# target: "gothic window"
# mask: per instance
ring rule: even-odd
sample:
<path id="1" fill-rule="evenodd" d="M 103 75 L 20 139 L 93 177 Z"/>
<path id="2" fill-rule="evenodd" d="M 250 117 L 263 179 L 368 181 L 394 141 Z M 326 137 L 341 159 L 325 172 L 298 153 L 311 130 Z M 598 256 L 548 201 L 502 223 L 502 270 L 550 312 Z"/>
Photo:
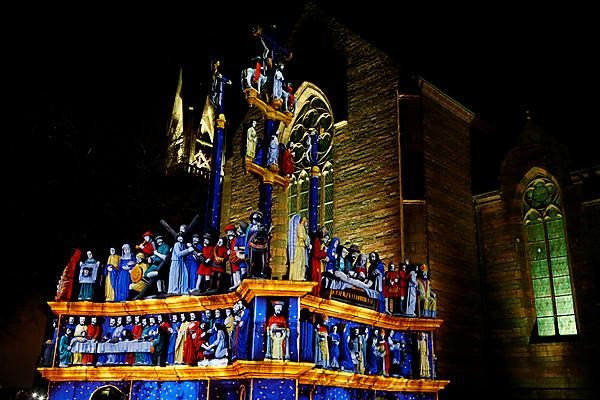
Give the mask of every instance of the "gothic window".
<path id="1" fill-rule="evenodd" d="M 317 158 L 316 163 L 319 168 L 318 219 L 318 226 L 326 226 L 329 232 L 333 232 L 334 208 L 334 169 L 332 153 L 333 149 L 333 119 L 330 106 L 318 89 L 310 87 L 298 96 L 298 110 L 290 131 L 289 140 L 293 147 L 295 166 L 295 171 L 292 177 L 288 191 L 288 206 L 289 218 L 298 212 L 308 220 L 310 183 L 312 164 L 310 148 L 311 144 L 311 135 L 318 135 Z"/>
<path id="2" fill-rule="evenodd" d="M 558 188 L 553 181 L 545 176 L 538 175 L 528 183 L 523 193 L 523 223 L 526 231 L 527 241 L 527 252 L 530 264 L 535 306 L 536 311 L 538 336 L 543 337 L 573 335 L 577 335 L 577 328 L 569 262 L 567 240 L 560 195 Z"/>

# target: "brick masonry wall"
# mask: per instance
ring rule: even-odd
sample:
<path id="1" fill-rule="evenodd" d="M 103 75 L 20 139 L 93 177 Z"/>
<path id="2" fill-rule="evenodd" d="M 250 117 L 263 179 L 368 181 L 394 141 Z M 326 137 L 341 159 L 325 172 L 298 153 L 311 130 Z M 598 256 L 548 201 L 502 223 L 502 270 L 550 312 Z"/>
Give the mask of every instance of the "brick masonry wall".
<path id="1" fill-rule="evenodd" d="M 446 321 L 437 334 L 436 353 L 440 361 L 438 367 L 440 375 L 451 379 L 456 393 L 462 395 L 467 392 L 467 388 L 476 391 L 482 380 L 481 335 L 481 306 L 479 273 L 477 265 L 475 228 L 472 205 L 470 163 L 470 134 L 468 124 L 451 113 L 426 95 L 422 95 L 425 189 L 427 234 L 429 246 L 429 265 L 431 273 L 432 286 L 438 295 L 438 317 Z"/>

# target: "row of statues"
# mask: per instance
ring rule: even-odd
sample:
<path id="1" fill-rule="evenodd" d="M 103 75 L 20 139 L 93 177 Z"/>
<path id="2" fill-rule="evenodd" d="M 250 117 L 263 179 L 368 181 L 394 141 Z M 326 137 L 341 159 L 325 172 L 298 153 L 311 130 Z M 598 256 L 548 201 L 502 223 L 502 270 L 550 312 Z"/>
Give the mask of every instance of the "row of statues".
<path id="1" fill-rule="evenodd" d="M 60 367 L 83 365 L 98 366 L 141 365 L 157 365 L 226 366 L 230 360 L 247 359 L 248 329 L 250 325 L 248 310 L 242 302 L 237 302 L 232 309 L 198 312 L 150 315 L 121 316 L 113 317 L 90 317 L 80 316 L 77 324 L 75 316 L 69 316 L 63 324 L 57 346 L 57 355 L 56 364 Z"/>
<path id="2" fill-rule="evenodd" d="M 239 300 L 231 309 L 197 312 L 149 315 L 132 315 L 109 317 L 68 316 L 64 319 L 57 345 L 56 365 L 60 367 L 79 366 L 159 365 L 224 366 L 233 361 L 249 359 L 250 327 L 255 325 L 250 310 Z M 410 378 L 434 378 L 431 362 L 430 338 L 426 332 L 403 332 L 368 326 L 322 316 L 317 317 L 303 309 L 304 316 L 300 321 L 300 361 L 314 362 L 315 367 L 363 374 Z M 273 300 L 270 314 L 265 324 L 265 359 L 284 361 L 290 360 L 290 322 L 284 311 L 286 303 L 282 300 Z"/>
<path id="3" fill-rule="evenodd" d="M 301 324 L 302 338 L 306 343 L 302 355 L 303 361 L 313 361 L 317 367 L 334 370 L 338 370 L 360 374 L 410 378 L 433 378 L 428 341 L 428 334 L 424 332 L 401 332 L 390 329 L 356 325 L 347 322 L 330 324 L 326 318 L 316 323 L 307 320 Z"/>
<path id="4" fill-rule="evenodd" d="M 100 299 L 109 302 L 119 302 L 147 296 L 148 288 L 155 295 L 161 296 L 184 295 L 206 295 L 235 291 L 246 277 L 265 278 L 270 277 L 269 258 L 269 233 L 262 222 L 263 214 L 259 211 L 253 211 L 250 216 L 250 224 L 241 220 L 237 225 L 229 224 L 225 227 L 223 236 L 215 237 L 209 231 L 203 235 L 193 234 L 190 241 L 185 241 L 184 226 L 175 235 L 176 241 L 171 247 L 162 235 L 155 236 L 151 231 L 143 232 L 143 242 L 135 246 L 135 253 L 129 243 L 122 244 L 120 255 L 115 248 L 110 248 L 106 264 L 101 264 L 88 249 L 86 259 L 79 262 L 79 288 L 77 299 L 81 301 L 94 301 Z M 101 294 L 96 292 L 99 285 L 103 289 Z"/>
<path id="5" fill-rule="evenodd" d="M 269 168 L 271 170 L 277 172 L 282 176 L 291 176 L 294 172 L 295 167 L 294 152 L 297 146 L 291 141 L 285 145 L 279 141 L 280 131 L 273 135 L 269 140 L 268 146 L 265 146 L 264 139 L 256 130 L 257 120 L 251 120 L 247 128 L 243 130 L 242 144 L 241 151 L 243 160 L 247 159 L 257 165 Z M 265 154 L 265 148 L 267 149 Z"/>
<path id="6" fill-rule="evenodd" d="M 307 231 L 307 220 L 298 213 L 289 220 L 288 235 L 288 280 L 309 280 L 318 282 L 313 291 L 315 296 L 330 297 L 333 291 L 360 291 L 374 301 L 378 311 L 397 315 L 412 316 L 429 317 L 436 317 L 437 296 L 431 288 L 427 264 L 413 264 L 407 257 L 398 269 L 393 260 L 388 263 L 387 272 L 385 265 L 376 251 L 368 254 L 361 253 L 358 245 L 347 242 L 342 244 L 338 237 L 331 238 L 329 232 L 323 227 L 310 237 Z"/>
<path id="7" fill-rule="evenodd" d="M 186 242 L 182 229 L 175 234 L 176 242 L 171 248 L 162 235 L 155 236 L 151 231 L 144 232 L 142 242 L 135 247 L 135 255 L 129 244 L 123 244 L 119 255 L 115 248 L 111 248 L 104 268 L 94 257 L 91 251 L 87 251 L 87 258 L 80 262 L 78 300 L 86 301 L 94 300 L 94 290 L 98 284 L 103 285 L 104 301 L 122 301 L 138 298 L 150 288 L 159 296 L 182 295 L 211 295 L 236 290 L 244 278 L 270 278 L 270 233 L 262 222 L 263 216 L 259 210 L 250 214 L 250 223 L 227 224 L 223 236 L 216 238 L 210 233 L 192 235 L 192 241 Z M 436 317 L 437 297 L 431 287 L 428 266 L 424 264 L 414 264 L 407 258 L 397 267 L 393 261 L 389 262 L 387 268 L 377 252 L 362 253 L 358 245 L 347 242 L 342 245 L 339 237 L 332 237 L 323 226 L 313 235 L 308 234 L 306 218 L 298 214 L 291 216 L 288 227 L 288 280 L 307 280 L 317 282 L 312 295 L 344 300 L 339 292 L 360 293 L 373 303 L 375 310 L 403 316 Z"/>

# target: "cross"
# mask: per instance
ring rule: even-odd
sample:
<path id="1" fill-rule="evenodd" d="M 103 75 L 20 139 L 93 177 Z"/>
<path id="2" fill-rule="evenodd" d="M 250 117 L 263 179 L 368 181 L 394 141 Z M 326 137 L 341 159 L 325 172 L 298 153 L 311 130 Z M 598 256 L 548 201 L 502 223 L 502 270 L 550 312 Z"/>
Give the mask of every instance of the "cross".
<path id="1" fill-rule="evenodd" d="M 178 232 L 173 229 L 165 220 L 161 219 L 160 222 L 161 225 L 176 241 L 177 235 L 181 233 L 184 238 L 184 240 L 189 239 L 189 235 L 195 227 L 200 223 L 200 217 L 197 213 L 192 220 L 189 225 L 187 225 L 183 231 Z M 144 283 L 144 287 L 132 300 L 137 300 L 142 299 L 149 288 L 158 280 L 158 276 L 150 278 L 142 277 L 142 282 Z M 170 263 L 172 255 L 172 251 L 170 251 L 165 258 L 158 267 L 157 271 L 160 271 L 166 264 Z"/>

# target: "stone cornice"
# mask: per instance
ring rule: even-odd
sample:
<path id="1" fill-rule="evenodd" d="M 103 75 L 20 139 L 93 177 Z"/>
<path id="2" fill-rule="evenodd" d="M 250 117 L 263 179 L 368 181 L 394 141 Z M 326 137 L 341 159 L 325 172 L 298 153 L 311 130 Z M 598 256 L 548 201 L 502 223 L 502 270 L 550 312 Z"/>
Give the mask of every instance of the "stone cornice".
<path id="1" fill-rule="evenodd" d="M 381 328 L 392 329 L 396 330 L 429 331 L 439 328 L 443 322 L 443 319 L 420 318 L 398 317 L 381 313 L 361 307 L 333 300 L 324 299 L 310 295 L 305 295 L 301 300 L 301 308 L 307 308 L 312 312 L 324 314 L 330 317 L 334 317 Z"/>
<path id="2" fill-rule="evenodd" d="M 235 292 L 208 296 L 192 296 L 186 295 L 169 297 L 162 299 L 150 299 L 121 302 L 98 303 L 88 302 L 48 302 L 49 306 L 56 315 L 86 315 L 109 316 L 119 316 L 131 314 L 162 314 L 198 311 L 231 308 L 235 302 L 242 300 L 249 302 L 256 296 L 295 297 L 301 297 L 311 290 L 316 284 L 315 282 L 276 280 L 245 279 Z"/>
<path id="3" fill-rule="evenodd" d="M 475 114 L 467 108 L 459 103 L 434 85 L 421 77 L 419 80 L 419 85 L 423 94 L 435 101 L 449 111 L 464 121 L 468 124 L 471 124 L 476 118 Z"/>
<path id="4" fill-rule="evenodd" d="M 237 361 L 226 367 L 208 367 L 174 366 L 161 367 L 151 366 L 134 366 L 95 367 L 37 368 L 44 378 L 54 382 L 61 381 L 181 381 L 214 379 L 221 380 L 261 378 L 284 379 L 298 379 L 299 384 L 396 391 L 436 392 L 445 388 L 449 381 L 445 380 L 408 379 L 356 374 L 347 372 L 318 369 L 311 363 L 304 363 L 273 361 Z"/>

